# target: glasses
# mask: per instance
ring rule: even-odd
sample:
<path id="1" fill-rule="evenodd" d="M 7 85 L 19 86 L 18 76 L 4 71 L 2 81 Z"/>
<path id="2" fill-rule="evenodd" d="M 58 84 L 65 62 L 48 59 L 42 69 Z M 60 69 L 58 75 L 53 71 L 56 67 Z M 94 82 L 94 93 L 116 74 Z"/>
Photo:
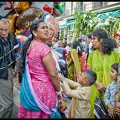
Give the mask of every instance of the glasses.
<path id="1" fill-rule="evenodd" d="M 6 31 L 4 32 L 9 32 L 9 29 L 6 29 L 0 28 L 0 32 Z"/>

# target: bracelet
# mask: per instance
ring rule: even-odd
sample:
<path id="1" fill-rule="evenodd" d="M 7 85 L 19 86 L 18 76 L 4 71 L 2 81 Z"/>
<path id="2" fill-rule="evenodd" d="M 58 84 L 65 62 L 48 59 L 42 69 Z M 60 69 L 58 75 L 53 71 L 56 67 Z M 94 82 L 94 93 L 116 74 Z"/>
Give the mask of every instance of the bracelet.
<path id="1" fill-rule="evenodd" d="M 56 91 L 57 96 L 58 95 L 61 95 L 62 93 L 61 89 L 60 91 Z"/>

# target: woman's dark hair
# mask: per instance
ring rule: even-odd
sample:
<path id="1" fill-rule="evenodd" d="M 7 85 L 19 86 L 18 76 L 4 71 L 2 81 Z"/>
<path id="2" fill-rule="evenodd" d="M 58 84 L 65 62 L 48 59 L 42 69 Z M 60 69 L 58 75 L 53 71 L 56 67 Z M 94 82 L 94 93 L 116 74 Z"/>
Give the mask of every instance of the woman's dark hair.
<path id="1" fill-rule="evenodd" d="M 90 40 L 92 35 L 92 34 L 88 34 L 87 36 Z"/>
<path id="2" fill-rule="evenodd" d="M 117 48 L 117 43 L 115 39 L 111 39 L 113 40 L 113 48 Z"/>
<path id="3" fill-rule="evenodd" d="M 93 31 L 92 34 L 93 36 L 98 37 L 99 42 L 101 40 L 99 39 L 104 39 L 108 38 L 107 32 L 105 30 L 101 29 L 97 29 Z"/>
<path id="4" fill-rule="evenodd" d="M 81 57 L 82 53 L 82 48 L 78 40 L 75 40 L 72 44 L 72 48 L 77 50 L 78 55 L 80 55 Z"/>
<path id="5" fill-rule="evenodd" d="M 25 42 L 22 46 L 22 50 L 20 51 L 21 57 L 18 61 L 18 69 L 20 76 L 19 80 L 20 79 L 19 83 L 20 81 L 21 83 L 21 77 L 24 71 L 25 63 L 25 57 L 27 53 L 28 47 L 29 49 L 30 44 L 34 37 L 33 33 L 31 32 L 36 31 L 37 31 L 38 27 L 39 27 L 39 23 L 44 22 L 43 20 L 37 20 L 33 22 L 30 26 L 30 31 L 32 36 L 26 41 Z"/>
<path id="6" fill-rule="evenodd" d="M 111 67 L 118 72 L 118 66 L 119 62 L 112 64 Z"/>
<path id="7" fill-rule="evenodd" d="M 81 36 L 77 38 L 77 40 L 80 44 L 82 41 L 82 37 Z"/>
<path id="8" fill-rule="evenodd" d="M 88 69 L 84 70 L 83 72 L 88 74 L 89 76 L 88 77 L 86 76 L 90 83 L 90 86 L 94 84 L 95 83 L 97 78 L 97 74 L 93 71 Z"/>
<path id="9" fill-rule="evenodd" d="M 111 51 L 115 50 L 113 49 L 117 47 L 116 41 L 113 39 L 111 38 L 107 38 L 103 40 L 102 45 L 102 50 L 104 54 L 106 54 L 110 55 L 111 53 Z"/>
<path id="10" fill-rule="evenodd" d="M 93 36 L 97 37 L 100 42 L 100 39 L 103 39 L 102 44 L 102 50 L 104 54 L 106 54 L 110 55 L 111 54 L 111 50 L 112 52 L 116 46 L 115 44 L 115 40 L 114 42 L 112 38 L 108 38 L 108 35 L 106 31 L 102 29 L 96 29 L 98 30 L 94 30 L 92 33 Z"/>

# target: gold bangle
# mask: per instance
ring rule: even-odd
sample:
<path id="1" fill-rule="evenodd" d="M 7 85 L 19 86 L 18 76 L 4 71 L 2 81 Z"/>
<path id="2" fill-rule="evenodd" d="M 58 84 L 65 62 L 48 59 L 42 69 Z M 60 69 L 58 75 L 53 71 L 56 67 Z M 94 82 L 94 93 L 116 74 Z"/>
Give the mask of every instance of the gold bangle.
<path id="1" fill-rule="evenodd" d="M 58 95 L 61 95 L 62 93 L 61 89 L 60 91 L 56 91 L 57 96 Z"/>

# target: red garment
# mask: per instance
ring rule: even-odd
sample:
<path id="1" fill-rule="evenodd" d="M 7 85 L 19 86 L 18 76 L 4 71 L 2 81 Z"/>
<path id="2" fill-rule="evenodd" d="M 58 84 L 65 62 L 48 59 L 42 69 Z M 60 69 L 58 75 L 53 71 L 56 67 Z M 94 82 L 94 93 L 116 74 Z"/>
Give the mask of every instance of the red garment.
<path id="1" fill-rule="evenodd" d="M 66 48 L 63 52 L 64 59 L 66 64 L 67 64 L 67 53 L 68 55 Z"/>
<path id="2" fill-rule="evenodd" d="M 82 72 L 87 69 L 86 58 L 87 56 L 85 52 L 82 52 L 82 56 L 78 55 L 79 59 L 80 57 L 82 61 L 82 71 L 80 72 Z"/>

